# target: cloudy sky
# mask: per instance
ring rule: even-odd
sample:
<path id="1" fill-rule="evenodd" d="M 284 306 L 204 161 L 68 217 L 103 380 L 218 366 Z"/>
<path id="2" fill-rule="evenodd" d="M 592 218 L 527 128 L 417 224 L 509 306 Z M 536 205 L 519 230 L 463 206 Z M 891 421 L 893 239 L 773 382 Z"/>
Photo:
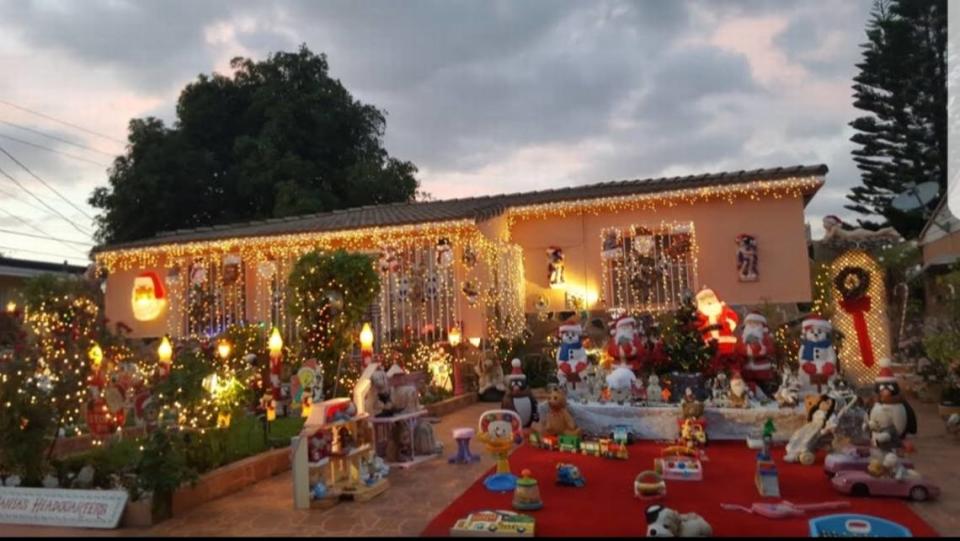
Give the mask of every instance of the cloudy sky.
<path id="1" fill-rule="evenodd" d="M 0 174 L 0 251 L 10 256 L 82 262 L 89 238 L 93 210 L 85 202 L 93 187 L 104 184 L 111 156 L 123 151 L 128 120 L 151 115 L 172 123 L 177 94 L 202 71 L 227 73 L 232 56 L 265 57 L 268 52 L 294 49 L 301 43 L 328 55 L 332 73 L 358 98 L 388 111 L 386 145 L 392 155 L 416 163 L 423 189 L 439 198 L 567 186 L 610 180 L 825 162 L 830 168 L 826 185 L 806 210 L 816 237 L 822 215 L 842 212 L 843 197 L 859 177 L 850 156 L 851 82 L 872 0 L 559 1 L 555 0 L 485 1 L 219 1 L 0 0 L 0 145 L 60 194 L 62 198 L 0 153 L 0 167 L 39 198 L 40 202 Z M 13 234 L 9 231 L 56 238 L 67 243 Z"/>

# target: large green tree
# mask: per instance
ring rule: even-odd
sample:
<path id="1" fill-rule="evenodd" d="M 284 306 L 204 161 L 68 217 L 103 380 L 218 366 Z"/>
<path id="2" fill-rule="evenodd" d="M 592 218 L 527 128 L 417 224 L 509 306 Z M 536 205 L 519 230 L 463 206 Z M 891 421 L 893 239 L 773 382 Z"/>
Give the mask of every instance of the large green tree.
<path id="1" fill-rule="evenodd" d="M 330 77 L 326 55 L 313 53 L 304 45 L 296 52 L 271 54 L 264 62 L 236 57 L 231 63 L 233 75 L 202 75 L 183 89 L 178 101 L 174 127 L 169 127 L 154 117 L 130 120 L 127 154 L 117 157 L 110 172 L 109 187 L 98 187 L 90 198 L 90 204 L 99 209 L 97 239 L 105 243 L 140 239 L 166 230 L 326 211 L 370 204 L 411 201 L 417 192 L 416 168 L 412 163 L 391 158 L 383 146 L 385 112 L 356 100 L 340 81 Z"/>
<path id="2" fill-rule="evenodd" d="M 878 215 L 908 238 L 915 237 L 926 222 L 921 211 L 901 212 L 891 206 L 891 200 L 906 189 L 905 183 L 937 181 L 943 195 L 946 189 L 947 125 L 946 120 L 946 0 L 876 0 L 866 32 L 869 41 L 863 44 L 863 59 L 857 66 L 860 71 L 854 79 L 854 106 L 868 113 L 849 123 L 858 132 L 850 139 L 859 146 L 852 152 L 861 174 L 862 185 L 854 187 L 848 197 L 852 203 L 845 207 L 865 215 Z M 874 227 L 880 224 L 861 219 L 863 226 Z"/>

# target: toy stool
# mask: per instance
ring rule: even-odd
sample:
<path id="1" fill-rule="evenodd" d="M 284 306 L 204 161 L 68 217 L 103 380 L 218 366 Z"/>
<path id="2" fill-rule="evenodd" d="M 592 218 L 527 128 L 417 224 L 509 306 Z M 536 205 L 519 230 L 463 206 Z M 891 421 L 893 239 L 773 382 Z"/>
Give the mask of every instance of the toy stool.
<path id="1" fill-rule="evenodd" d="M 448 463 L 453 464 L 467 464 L 478 461 L 481 457 L 471 454 L 469 447 L 471 439 L 475 434 L 475 430 L 471 428 L 458 428 L 453 430 L 453 436 L 457 443 L 457 454 L 448 459 Z"/>

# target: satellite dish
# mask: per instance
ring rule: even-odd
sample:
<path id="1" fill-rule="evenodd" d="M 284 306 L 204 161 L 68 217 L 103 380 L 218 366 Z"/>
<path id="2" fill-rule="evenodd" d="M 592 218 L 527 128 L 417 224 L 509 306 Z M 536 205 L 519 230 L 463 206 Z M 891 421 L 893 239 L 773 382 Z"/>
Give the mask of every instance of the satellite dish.
<path id="1" fill-rule="evenodd" d="M 933 181 L 918 184 L 910 183 L 905 191 L 901 193 L 891 200 L 891 205 L 895 208 L 903 212 L 908 212 L 925 207 L 938 198 L 939 194 L 939 187 L 938 183 Z"/>

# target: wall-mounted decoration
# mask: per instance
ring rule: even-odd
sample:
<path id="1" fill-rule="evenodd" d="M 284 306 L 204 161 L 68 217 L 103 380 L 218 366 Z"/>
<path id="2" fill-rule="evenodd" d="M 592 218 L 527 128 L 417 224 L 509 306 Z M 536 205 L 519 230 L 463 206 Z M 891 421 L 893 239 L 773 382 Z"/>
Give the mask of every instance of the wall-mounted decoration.
<path id="1" fill-rule="evenodd" d="M 438 239 L 435 251 L 436 253 L 436 264 L 442 268 L 450 267 L 453 263 L 454 255 L 451 243 L 449 239 L 445 237 Z"/>
<path id="2" fill-rule="evenodd" d="M 382 249 L 379 258 L 379 267 L 381 273 L 385 273 L 397 272 L 400 268 L 400 263 L 396 249 L 388 246 Z"/>
<path id="3" fill-rule="evenodd" d="M 832 296 L 834 304 L 833 325 L 846 337 L 838 353 L 841 369 L 856 385 L 870 385 L 879 371 L 878 360 L 890 356 L 889 330 L 886 309 L 887 292 L 885 288 L 883 270 L 871 256 L 862 250 L 851 250 L 842 254 L 831 263 L 831 274 L 833 278 Z"/>
<path id="4" fill-rule="evenodd" d="M 478 257 L 476 251 L 472 245 L 468 244 L 464 246 L 462 258 L 462 262 L 465 268 L 472 269 L 476 265 Z"/>
<path id="5" fill-rule="evenodd" d="M 242 261 L 239 255 L 233 254 L 227 254 L 223 259 L 222 281 L 224 285 L 232 285 L 238 281 L 240 274 L 240 268 Z"/>
<path id="6" fill-rule="evenodd" d="M 199 262 L 192 266 L 190 273 L 190 282 L 191 286 L 201 286 L 206 283 L 208 274 L 206 266 Z"/>
<path id="7" fill-rule="evenodd" d="M 164 287 L 157 273 L 152 270 L 141 274 L 134 279 L 131 302 L 134 317 L 139 321 L 151 321 L 157 319 L 163 312 L 166 307 L 166 297 Z"/>
<path id="8" fill-rule="evenodd" d="M 606 260 L 611 260 L 623 258 L 622 247 L 622 241 L 617 230 L 612 229 L 604 232 L 602 236 L 602 246 L 601 257 Z"/>
<path id="9" fill-rule="evenodd" d="M 564 276 L 564 261 L 565 257 L 561 248 L 555 246 L 551 246 L 546 250 L 548 261 L 548 280 L 551 287 L 557 287 L 561 286 L 565 283 Z"/>
<path id="10" fill-rule="evenodd" d="M 640 257 L 653 257 L 655 249 L 655 240 L 653 235 L 649 234 L 641 234 L 633 237 L 631 244 L 632 249 L 635 254 Z"/>
<path id="11" fill-rule="evenodd" d="M 167 271 L 165 279 L 166 285 L 170 288 L 175 288 L 180 282 L 182 273 L 181 268 L 179 264 L 176 263 Z"/>
<path id="12" fill-rule="evenodd" d="M 472 280 L 468 280 L 462 284 L 462 291 L 466 300 L 471 307 L 476 305 L 479 300 L 480 294 L 479 286 Z"/>
<path id="13" fill-rule="evenodd" d="M 548 311 L 550 306 L 550 302 L 548 298 L 542 294 L 537 297 L 534 305 L 538 315 L 538 319 L 544 322 L 547 318 Z"/>
<path id="14" fill-rule="evenodd" d="M 738 279 L 742 282 L 752 282 L 758 280 L 758 251 L 757 240 L 753 235 L 745 234 L 741 234 L 736 237 L 737 249 L 737 259 Z"/>
<path id="15" fill-rule="evenodd" d="M 266 280 L 272 279 L 275 275 L 277 270 L 276 262 L 269 260 L 259 262 L 257 267 L 257 271 L 260 277 Z"/>

